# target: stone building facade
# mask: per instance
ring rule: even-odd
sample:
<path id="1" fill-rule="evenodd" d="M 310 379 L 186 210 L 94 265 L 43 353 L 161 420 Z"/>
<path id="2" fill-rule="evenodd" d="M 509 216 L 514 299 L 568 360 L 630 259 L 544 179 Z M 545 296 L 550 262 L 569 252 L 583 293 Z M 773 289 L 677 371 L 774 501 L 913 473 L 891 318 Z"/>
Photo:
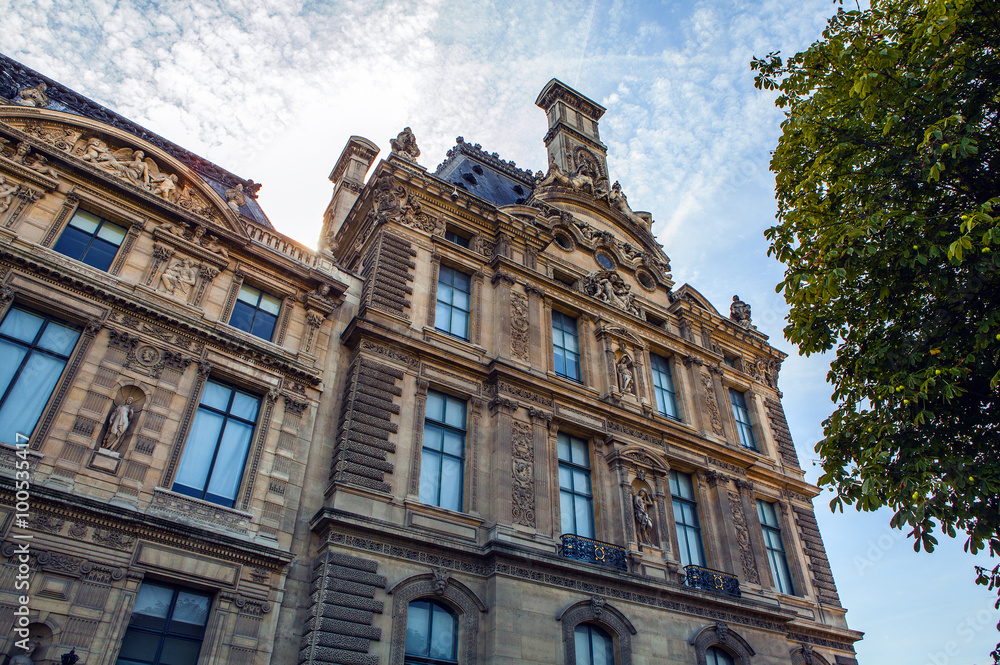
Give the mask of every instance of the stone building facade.
<path id="1" fill-rule="evenodd" d="M 0 580 L 0 618 L 23 631 L 2 635 L 0 655 L 15 657 L 31 641 L 33 663 L 54 663 L 72 648 L 85 665 L 148 663 L 251 664 L 628 663 L 855 664 L 852 644 L 862 637 L 845 620 L 810 502 L 819 490 L 805 481 L 786 424 L 776 380 L 782 359 L 739 298 L 722 314 L 690 285 L 675 286 L 648 213 L 634 211 L 610 173 L 597 125 L 605 109 L 554 79 L 536 99 L 548 119 L 546 172 L 531 173 L 460 139 L 433 173 L 420 164 L 416 140 L 408 128 L 393 140 L 387 160 L 370 140 L 352 136 L 330 175 L 334 189 L 316 252 L 276 232 L 254 199 L 258 187 L 11 60 L 0 62 Z"/>

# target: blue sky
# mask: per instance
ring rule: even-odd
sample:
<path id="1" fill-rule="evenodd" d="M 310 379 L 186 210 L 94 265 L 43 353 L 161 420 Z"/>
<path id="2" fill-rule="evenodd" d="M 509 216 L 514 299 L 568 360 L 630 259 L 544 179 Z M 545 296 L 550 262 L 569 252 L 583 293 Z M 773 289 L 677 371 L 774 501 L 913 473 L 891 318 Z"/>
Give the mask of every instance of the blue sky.
<path id="1" fill-rule="evenodd" d="M 260 202 L 280 231 L 314 245 L 331 191 L 326 177 L 350 134 L 374 140 L 387 155 L 389 138 L 410 125 L 422 150 L 421 164 L 433 170 L 458 135 L 531 170 L 544 169 L 545 115 L 532 104 L 544 84 L 555 76 L 608 108 L 601 125 L 612 179 L 620 180 L 633 208 L 653 212 L 655 232 L 670 256 L 676 283 L 689 282 L 724 311 L 735 292 L 752 305 L 755 324 L 789 354 L 779 383 L 799 454 L 811 480 L 817 479 L 812 448 L 821 435 L 821 422 L 831 411 L 826 358 L 799 358 L 781 335 L 786 307 L 773 290 L 783 268 L 768 257 L 762 233 L 774 220 L 773 179 L 766 166 L 779 134 L 780 116 L 769 95 L 754 90 L 748 60 L 773 50 L 794 53 L 818 38 L 835 5 L 826 0 L 636 2 L 595 0 L 582 2 L 343 1 L 248 0 L 135 2 L 56 0 L 0 1 L 0 50 L 231 170 L 262 183 Z M 887 528 L 889 514 L 833 516 L 820 496 L 817 512 L 850 625 L 868 634 L 856 647 L 862 664 L 905 662 L 914 665 L 982 665 L 998 637 L 991 593 L 973 584 L 972 558 L 962 552 L 961 542 L 944 542 L 935 554 L 914 553 L 908 540 Z"/>

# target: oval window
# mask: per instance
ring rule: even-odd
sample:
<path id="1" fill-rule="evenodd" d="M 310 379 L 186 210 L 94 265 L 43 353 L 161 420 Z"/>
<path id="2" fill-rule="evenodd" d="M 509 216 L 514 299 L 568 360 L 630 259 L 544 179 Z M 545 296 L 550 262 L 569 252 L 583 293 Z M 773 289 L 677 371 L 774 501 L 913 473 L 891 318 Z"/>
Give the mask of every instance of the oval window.
<path id="1" fill-rule="evenodd" d="M 607 255 L 599 252 L 596 256 L 596 259 L 600 266 L 607 270 L 611 270 L 614 269 L 615 265 L 611 258 Z"/>
<path id="2" fill-rule="evenodd" d="M 559 233 L 554 236 L 557 243 L 561 248 L 568 251 L 573 248 L 573 244 L 571 239 L 567 236 L 563 234 Z"/>

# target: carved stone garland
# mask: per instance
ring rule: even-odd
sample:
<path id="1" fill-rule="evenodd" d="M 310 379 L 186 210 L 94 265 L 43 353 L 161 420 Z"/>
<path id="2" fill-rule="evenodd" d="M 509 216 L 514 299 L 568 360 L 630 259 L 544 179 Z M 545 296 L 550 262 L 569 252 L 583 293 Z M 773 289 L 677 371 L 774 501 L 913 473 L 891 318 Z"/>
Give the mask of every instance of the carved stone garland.
<path id="1" fill-rule="evenodd" d="M 511 352 L 514 358 L 530 363 L 529 344 L 528 298 L 523 294 L 511 291 Z"/>
<path id="2" fill-rule="evenodd" d="M 740 559 L 744 577 L 747 582 L 756 584 L 760 583 L 756 560 L 751 546 L 749 532 L 740 494 L 729 491 L 728 499 L 734 522 L 740 554 Z"/>

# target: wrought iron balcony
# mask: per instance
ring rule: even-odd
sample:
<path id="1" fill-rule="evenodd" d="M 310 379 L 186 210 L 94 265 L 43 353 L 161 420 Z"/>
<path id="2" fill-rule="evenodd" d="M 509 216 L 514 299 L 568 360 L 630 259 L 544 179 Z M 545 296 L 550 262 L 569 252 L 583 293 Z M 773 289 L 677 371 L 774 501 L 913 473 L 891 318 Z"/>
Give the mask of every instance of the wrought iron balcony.
<path id="1" fill-rule="evenodd" d="M 691 587 L 728 595 L 736 597 L 741 597 L 738 578 L 734 575 L 697 565 L 689 565 L 685 567 L 686 577 L 686 585 Z"/>
<path id="2" fill-rule="evenodd" d="M 611 567 L 624 571 L 628 571 L 627 552 L 625 548 L 615 545 L 571 534 L 562 534 L 561 539 L 562 543 L 561 552 L 564 557 Z"/>

